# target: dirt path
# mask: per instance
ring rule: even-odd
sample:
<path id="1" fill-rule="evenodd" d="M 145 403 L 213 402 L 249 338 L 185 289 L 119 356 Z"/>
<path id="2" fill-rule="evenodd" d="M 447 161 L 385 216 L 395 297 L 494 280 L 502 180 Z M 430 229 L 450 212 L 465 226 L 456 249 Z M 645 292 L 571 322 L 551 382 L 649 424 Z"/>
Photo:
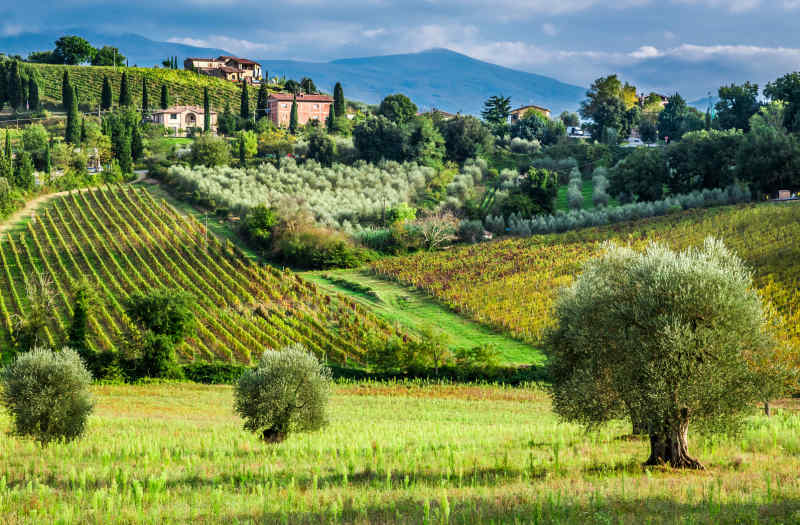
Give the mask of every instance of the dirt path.
<path id="1" fill-rule="evenodd" d="M 71 190 L 63 191 L 41 195 L 26 202 L 25 206 L 8 217 L 0 225 L 0 233 L 3 233 L 15 226 L 19 222 L 24 219 L 32 216 L 41 205 L 57 197 L 69 194 Z M 133 172 L 137 175 L 137 178 L 127 184 L 134 184 L 140 182 L 147 177 L 147 170 L 137 170 Z M 89 191 L 92 187 L 80 188 L 78 191 Z"/>

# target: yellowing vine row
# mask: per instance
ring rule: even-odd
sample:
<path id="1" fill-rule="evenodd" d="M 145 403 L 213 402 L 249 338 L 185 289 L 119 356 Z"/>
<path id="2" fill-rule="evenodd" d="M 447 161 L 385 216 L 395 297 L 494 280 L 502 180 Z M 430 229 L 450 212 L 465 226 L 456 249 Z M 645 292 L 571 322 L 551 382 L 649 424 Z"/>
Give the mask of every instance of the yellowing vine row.
<path id="1" fill-rule="evenodd" d="M 254 264 L 231 243 L 222 243 L 194 220 L 181 216 L 164 202 L 154 200 L 147 191 L 125 187 L 109 187 L 88 191 L 77 191 L 53 200 L 32 219 L 24 232 L 3 235 L 0 241 L 0 324 L 4 337 L 12 336 L 14 316 L 28 310 L 25 283 L 36 273 L 48 274 L 54 282 L 56 313 L 45 334 L 51 345 L 61 344 L 70 319 L 72 293 L 82 276 L 96 287 L 102 306 L 90 320 L 90 345 L 97 350 L 119 349 L 124 337 L 135 328 L 125 312 L 124 300 L 133 293 L 160 287 L 186 290 L 197 298 L 198 331 L 179 348 L 182 360 L 252 363 L 266 348 L 276 348 L 298 341 L 319 356 L 340 363 L 360 364 L 368 346 L 402 334 L 348 298 L 322 294 L 316 286 L 289 272 Z"/>
<path id="2" fill-rule="evenodd" d="M 571 282 L 588 258 L 598 253 L 603 241 L 609 240 L 641 247 L 650 240 L 664 242 L 677 249 L 699 244 L 709 235 L 720 238 L 751 266 L 757 286 L 764 298 L 770 301 L 783 316 L 786 335 L 796 343 L 800 341 L 800 203 L 772 203 L 695 210 L 653 219 L 551 235 L 536 236 L 523 239 L 510 239 L 399 258 L 383 259 L 373 264 L 373 272 L 428 291 L 450 307 L 478 321 L 506 331 L 528 342 L 537 343 L 550 322 L 550 310 L 558 288 Z"/>

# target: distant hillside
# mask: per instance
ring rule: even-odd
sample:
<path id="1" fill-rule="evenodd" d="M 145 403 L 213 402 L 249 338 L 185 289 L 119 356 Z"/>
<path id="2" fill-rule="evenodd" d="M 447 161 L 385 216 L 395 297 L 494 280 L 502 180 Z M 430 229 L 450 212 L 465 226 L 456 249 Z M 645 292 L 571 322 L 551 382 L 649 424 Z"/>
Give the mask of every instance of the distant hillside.
<path id="1" fill-rule="evenodd" d="M 262 66 L 271 75 L 284 75 L 288 78 L 312 77 L 320 89 L 331 92 L 336 81 L 342 82 L 347 98 L 376 104 L 386 95 L 400 92 L 406 94 L 422 109 L 438 108 L 452 113 L 479 114 L 484 100 L 493 95 L 510 96 L 513 107 L 532 104 L 548 107 L 556 114 L 564 110 L 575 111 L 585 95 L 585 88 L 563 83 L 552 78 L 510 69 L 474 59 L 445 49 L 434 49 L 418 53 L 346 59 L 323 63 L 260 59 Z"/>
<path id="2" fill-rule="evenodd" d="M 306 62 L 249 57 L 258 60 L 270 75 L 284 75 L 298 80 L 304 76 L 310 76 L 321 90 L 331 93 L 336 82 L 342 82 L 347 98 L 375 104 L 387 95 L 400 92 L 409 96 L 422 110 L 437 108 L 450 112 L 479 115 L 484 100 L 494 95 L 510 96 L 513 107 L 531 104 L 549 107 L 555 115 L 563 110 L 575 111 L 585 95 L 585 88 L 564 83 L 549 77 L 502 67 L 444 49 L 432 49 L 417 53 L 342 59 L 329 62 Z M 0 37 L 0 52 L 27 56 L 30 52 L 53 49 L 56 38 L 66 34 L 80 35 L 96 47 L 107 45 L 117 46 L 128 59 L 128 64 L 147 67 L 160 64 L 166 57 L 177 56 L 180 64 L 189 56 L 216 56 L 233 53 L 220 49 L 195 47 L 176 43 L 154 41 L 136 34 L 110 35 L 83 29 L 74 29 L 56 32 L 32 33 Z"/>
<path id="3" fill-rule="evenodd" d="M 139 35 L 129 33 L 114 35 L 101 33 L 79 28 L 55 32 L 35 33 L 24 33 L 14 36 L 8 36 L 0 37 L 0 52 L 10 55 L 18 54 L 24 57 L 33 51 L 53 50 L 55 41 L 61 36 L 75 34 L 84 38 L 97 48 L 107 45 L 117 47 L 128 59 L 128 65 L 148 66 L 160 65 L 163 60 L 171 56 L 178 56 L 181 66 L 184 59 L 191 56 L 216 56 L 230 54 L 229 52 L 221 49 L 197 47 L 175 43 L 154 41 Z"/>
<path id="4" fill-rule="evenodd" d="M 106 74 L 110 78 L 115 101 L 119 95 L 119 86 L 123 70 L 128 73 L 129 86 L 134 102 L 139 105 L 141 100 L 142 78 L 146 79 L 151 107 L 156 107 L 159 103 L 162 84 L 168 84 L 170 97 L 172 104 L 203 105 L 203 88 L 207 86 L 212 106 L 216 111 L 222 111 L 227 103 L 235 112 L 239 109 L 241 88 L 239 84 L 212 77 L 204 76 L 189 71 L 154 68 L 125 68 L 31 64 L 26 64 L 25 67 L 34 68 L 41 80 L 42 95 L 46 101 L 61 103 L 61 88 L 64 69 L 68 70 L 71 81 L 78 89 L 80 103 L 96 107 L 100 101 L 103 79 Z M 256 97 L 256 88 L 250 87 L 251 97 Z"/>

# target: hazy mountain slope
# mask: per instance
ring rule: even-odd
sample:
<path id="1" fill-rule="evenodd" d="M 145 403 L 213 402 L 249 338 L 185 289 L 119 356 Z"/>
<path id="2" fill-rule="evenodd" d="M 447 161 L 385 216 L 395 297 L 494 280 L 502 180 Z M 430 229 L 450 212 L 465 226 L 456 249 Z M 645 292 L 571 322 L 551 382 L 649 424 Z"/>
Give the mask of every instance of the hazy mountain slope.
<path id="1" fill-rule="evenodd" d="M 549 77 L 510 69 L 474 59 L 445 49 L 434 49 L 418 53 L 345 59 L 323 63 L 260 59 L 262 66 L 272 75 L 284 75 L 289 78 L 312 77 L 319 88 L 330 92 L 336 81 L 342 82 L 347 97 L 376 104 L 386 95 L 399 92 L 407 94 L 423 109 L 435 107 L 445 111 L 478 114 L 485 99 L 493 95 L 510 96 L 514 107 L 529 104 L 545 106 L 557 113 L 565 109 L 575 110 L 585 95 L 585 88 L 564 83 Z"/>

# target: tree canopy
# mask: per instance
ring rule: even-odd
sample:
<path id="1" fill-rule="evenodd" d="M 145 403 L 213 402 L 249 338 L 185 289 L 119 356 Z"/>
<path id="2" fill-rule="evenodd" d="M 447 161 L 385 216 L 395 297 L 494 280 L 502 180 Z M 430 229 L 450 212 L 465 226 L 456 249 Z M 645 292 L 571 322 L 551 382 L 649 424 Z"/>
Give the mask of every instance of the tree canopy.
<path id="1" fill-rule="evenodd" d="M 56 63 L 70 65 L 76 65 L 91 62 L 98 51 L 86 40 L 78 36 L 72 36 L 64 36 L 58 39 L 55 43 L 55 48 L 53 52 L 53 58 Z"/>
<path id="2" fill-rule="evenodd" d="M 760 105 L 758 101 L 759 88 L 757 84 L 746 82 L 740 86 L 734 83 L 728 86 L 721 86 L 718 92 L 719 100 L 715 105 L 717 125 L 722 129 L 738 129 L 749 132 L 749 121 L 751 116 L 758 112 Z"/>
<path id="3" fill-rule="evenodd" d="M 104 46 L 97 50 L 90 63 L 94 66 L 118 66 L 126 63 L 126 57 L 120 53 L 119 49 L 113 46 Z"/>
<path id="4" fill-rule="evenodd" d="M 408 122 L 416 115 L 418 108 L 406 95 L 400 94 L 395 94 L 387 96 L 383 99 L 378 109 L 378 114 L 383 116 L 397 124 L 402 124 Z"/>
<path id="5" fill-rule="evenodd" d="M 776 373 L 760 374 L 755 364 L 768 361 L 777 344 L 771 334 L 749 270 L 721 242 L 708 238 L 703 246 L 676 253 L 661 244 L 650 244 L 644 252 L 608 244 L 603 254 L 589 262 L 580 276 L 558 295 L 555 305 L 555 326 L 549 333 L 546 346 L 553 385 L 553 409 L 567 420 L 593 425 L 627 415 L 649 435 L 651 452 L 647 464 L 667 463 L 676 468 L 704 468 L 688 451 L 688 424 L 703 429 L 731 428 L 778 378 Z"/>

